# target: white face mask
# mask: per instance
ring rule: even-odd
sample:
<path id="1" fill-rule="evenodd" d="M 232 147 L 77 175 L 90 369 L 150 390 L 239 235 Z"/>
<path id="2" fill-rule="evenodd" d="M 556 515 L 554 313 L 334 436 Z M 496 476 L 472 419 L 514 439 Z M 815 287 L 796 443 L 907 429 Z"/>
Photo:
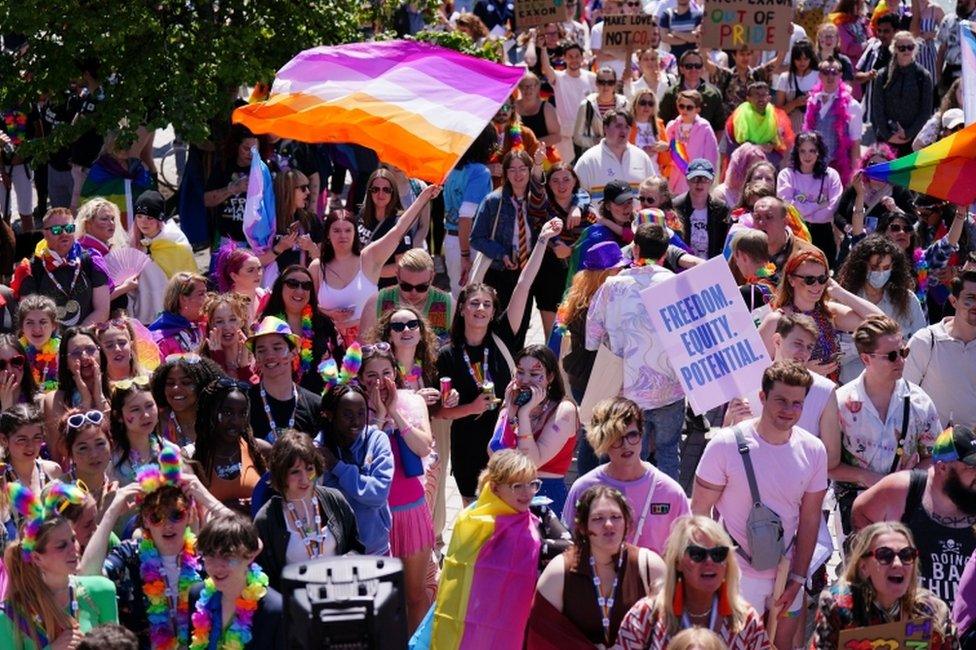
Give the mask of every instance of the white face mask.
<path id="1" fill-rule="evenodd" d="M 868 274 L 867 280 L 869 284 L 876 289 L 880 289 L 885 286 L 889 279 L 892 271 L 890 269 L 882 271 L 870 271 Z"/>

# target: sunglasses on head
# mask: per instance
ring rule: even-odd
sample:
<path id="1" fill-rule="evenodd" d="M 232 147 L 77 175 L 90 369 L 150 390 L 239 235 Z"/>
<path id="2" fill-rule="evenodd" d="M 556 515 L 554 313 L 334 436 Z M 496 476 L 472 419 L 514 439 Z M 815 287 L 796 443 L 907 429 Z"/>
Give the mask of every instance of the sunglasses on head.
<path id="1" fill-rule="evenodd" d="M 289 288 L 295 290 L 300 289 L 311 292 L 314 286 L 312 281 L 304 281 L 293 278 L 288 278 L 283 280 L 283 284 Z"/>
<path id="2" fill-rule="evenodd" d="M 689 545 L 685 551 L 690 560 L 695 563 L 703 563 L 708 556 L 714 563 L 722 563 L 726 561 L 730 550 L 729 546 L 718 546 L 707 548 L 696 545 Z"/>
<path id="3" fill-rule="evenodd" d="M 217 387 L 236 389 L 247 395 L 250 389 L 250 384 L 232 379 L 228 377 L 222 377 L 217 380 Z"/>
<path id="4" fill-rule="evenodd" d="M 362 354 L 365 356 L 370 354 L 375 351 L 383 353 L 391 352 L 391 348 L 390 344 L 384 341 L 381 341 L 374 344 L 366 345 L 362 345 Z"/>
<path id="5" fill-rule="evenodd" d="M 142 376 L 138 376 L 131 379 L 125 379 L 113 382 L 113 390 L 127 390 L 134 387 L 147 388 L 150 386 L 150 381 L 148 377 Z"/>
<path id="6" fill-rule="evenodd" d="M 792 274 L 792 276 L 801 279 L 806 285 L 811 286 L 815 284 L 820 284 L 822 285 L 827 283 L 829 278 L 828 274 L 814 275 L 806 275 Z"/>
<path id="7" fill-rule="evenodd" d="M 616 81 L 612 79 L 597 79 L 596 82 L 597 85 L 606 86 L 616 86 Z"/>
<path id="8" fill-rule="evenodd" d="M 95 327 L 96 332 L 101 333 L 111 328 L 122 329 L 126 329 L 127 322 L 121 319 L 112 319 L 108 321 L 96 324 Z"/>
<path id="9" fill-rule="evenodd" d="M 695 70 L 702 69 L 705 65 L 702 63 L 685 63 L 680 66 L 685 69 L 690 69 Z"/>
<path id="10" fill-rule="evenodd" d="M 165 514 L 162 514 L 158 512 L 147 513 L 146 518 L 151 525 L 160 525 L 167 521 L 173 524 L 177 524 L 185 520 L 188 514 L 187 509 L 174 509 Z"/>
<path id="11" fill-rule="evenodd" d="M 906 44 L 904 45 L 897 45 L 896 50 L 901 53 L 910 52 L 915 50 L 915 44 Z"/>
<path id="12" fill-rule="evenodd" d="M 918 552 L 917 548 L 909 546 L 901 548 L 897 551 L 889 547 L 882 546 L 874 550 L 866 553 L 864 557 L 874 557 L 880 565 L 891 565 L 893 562 L 896 555 L 903 564 L 912 564 L 918 556 Z"/>
<path id="13" fill-rule="evenodd" d="M 412 319 L 405 322 L 390 322 L 390 327 L 392 331 L 400 333 L 408 329 L 411 330 L 415 330 L 420 328 L 420 321 L 417 319 Z"/>
<path id="14" fill-rule="evenodd" d="M 413 292 L 422 293 L 427 292 L 429 288 L 431 283 L 429 282 L 417 284 L 413 284 L 402 281 L 401 280 L 398 284 L 401 291 L 406 292 Z"/>
<path id="15" fill-rule="evenodd" d="M 369 188 L 370 195 L 371 194 L 383 193 L 388 195 L 392 195 L 392 188 L 387 186 L 376 186 L 374 185 Z"/>
<path id="16" fill-rule="evenodd" d="M 901 359 L 906 359 L 909 354 L 910 350 L 907 346 L 897 350 L 893 350 L 886 353 L 867 353 L 871 356 L 886 358 L 890 362 L 894 363 L 900 355 Z"/>
<path id="17" fill-rule="evenodd" d="M 0 371 L 5 371 L 8 367 L 8 364 L 11 369 L 22 369 L 25 364 L 25 357 L 22 355 L 16 355 L 8 360 L 4 359 L 0 359 Z"/>
<path id="18" fill-rule="evenodd" d="M 67 223 L 69 224 L 59 225 L 61 224 L 42 228 L 42 230 L 50 231 L 52 235 L 58 236 L 63 233 L 68 234 L 74 233 L 76 229 L 76 225 L 73 223 Z"/>
<path id="19" fill-rule="evenodd" d="M 86 412 L 73 414 L 67 418 L 66 422 L 68 427 L 72 429 L 78 429 L 82 427 L 87 423 L 96 426 L 100 425 L 104 421 L 104 416 L 103 412 L 96 410 L 91 410 Z"/>

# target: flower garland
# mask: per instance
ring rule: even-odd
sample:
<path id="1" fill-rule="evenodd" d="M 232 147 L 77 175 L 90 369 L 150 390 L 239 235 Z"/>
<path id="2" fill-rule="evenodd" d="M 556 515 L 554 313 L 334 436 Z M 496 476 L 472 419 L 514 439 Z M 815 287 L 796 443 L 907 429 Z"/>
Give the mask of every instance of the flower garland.
<path id="1" fill-rule="evenodd" d="M 314 360 L 313 357 L 313 341 L 314 335 L 312 313 L 312 309 L 311 305 L 306 305 L 303 309 L 301 315 L 301 330 L 299 350 L 299 355 L 294 368 L 300 378 L 312 369 Z M 279 318 L 287 322 L 287 316 L 283 313 L 278 315 Z"/>
<path id="2" fill-rule="evenodd" d="M 60 337 L 53 336 L 38 350 L 24 337 L 20 337 L 20 342 L 25 348 L 35 382 L 42 391 L 46 392 L 58 390 L 58 355 L 60 344 Z"/>
<path id="3" fill-rule="evenodd" d="M 28 136 L 27 127 L 27 115 L 20 111 L 5 111 L 3 117 L 7 132 L 15 149 L 26 141 Z"/>
<path id="4" fill-rule="evenodd" d="M 217 646 L 222 650 L 242 650 L 251 641 L 253 618 L 258 606 L 258 602 L 266 595 L 269 579 L 257 564 L 252 564 L 248 571 L 245 588 L 237 599 L 235 611 L 229 627 L 223 634 Z M 207 650 L 210 646 L 210 637 L 214 626 L 210 601 L 218 593 L 212 578 L 208 578 L 204 583 L 204 587 L 200 594 L 192 620 L 193 627 L 190 650 Z"/>
<path id="5" fill-rule="evenodd" d="M 189 639 L 190 614 L 189 609 L 189 593 L 191 586 L 201 579 L 199 572 L 200 565 L 195 553 L 196 538 L 188 526 L 184 534 L 184 545 L 179 558 L 180 569 L 176 609 L 176 624 L 175 635 L 171 611 L 171 607 L 161 555 L 148 534 L 141 540 L 139 545 L 140 571 L 143 583 L 143 591 L 148 604 L 146 609 L 149 626 L 151 646 L 154 650 L 170 650 L 185 646 Z"/>
<path id="6" fill-rule="evenodd" d="M 924 309 L 927 303 L 928 278 L 929 272 L 929 265 L 922 248 L 916 248 L 913 252 L 913 266 L 915 271 L 916 281 L 916 295 Z"/>

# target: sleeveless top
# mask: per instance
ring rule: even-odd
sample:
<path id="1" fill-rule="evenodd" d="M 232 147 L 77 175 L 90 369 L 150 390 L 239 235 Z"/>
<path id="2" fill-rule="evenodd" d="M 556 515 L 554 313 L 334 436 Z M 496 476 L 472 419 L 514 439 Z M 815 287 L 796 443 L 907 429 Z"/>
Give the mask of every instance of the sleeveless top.
<path id="1" fill-rule="evenodd" d="M 377 292 L 377 285 L 366 277 L 360 264 L 359 270 L 352 280 L 346 286 L 339 289 L 330 286 L 326 281 L 326 270 L 323 264 L 321 268 L 322 279 L 317 296 L 319 309 L 324 310 L 330 310 L 352 308 L 353 314 L 348 322 L 336 324 L 346 343 L 350 343 L 358 337 L 346 338 L 346 334 L 354 329 L 358 330 L 358 325 L 362 312 L 362 308 L 368 298 Z"/>
<path id="2" fill-rule="evenodd" d="M 450 310 L 451 298 L 450 294 L 431 286 L 428 291 L 427 299 L 421 311 L 426 317 L 440 344 L 443 345 L 449 342 L 451 323 L 446 319 Z M 404 303 L 401 298 L 398 286 L 391 286 L 380 290 L 376 303 L 376 317 L 380 318 L 385 312 L 392 310 Z"/>
<path id="3" fill-rule="evenodd" d="M 565 476 L 571 464 L 574 450 L 575 450 L 577 437 L 574 432 L 574 435 L 570 436 L 556 455 L 537 469 L 540 474 L 552 474 L 558 477 Z M 534 433 L 534 438 L 536 442 L 541 435 L 549 421 L 554 415 L 558 409 L 558 403 L 547 416 L 539 428 L 538 433 Z M 578 412 L 577 410 L 577 425 L 576 429 L 578 430 Z"/>
<path id="4" fill-rule="evenodd" d="M 814 372 L 810 371 L 813 381 L 806 397 L 801 415 L 796 425 L 820 438 L 820 418 L 835 386 L 834 382 Z"/>
<path id="5" fill-rule="evenodd" d="M 576 548 L 570 548 L 564 554 L 565 566 L 563 592 L 563 614 L 568 620 L 573 621 L 578 629 L 594 644 L 605 644 L 601 610 L 597 603 L 592 571 L 588 561 L 574 569 L 568 568 L 578 563 Z M 610 645 L 614 644 L 622 619 L 634 604 L 647 595 L 641 575 L 639 560 L 639 548 L 628 543 L 624 545 L 625 556 L 616 590 L 613 595 L 614 604 L 610 612 Z"/>
<path id="6" fill-rule="evenodd" d="M 926 470 L 911 470 L 909 489 L 901 521 L 910 529 L 919 552 L 919 573 L 921 584 L 943 600 L 952 609 L 957 586 L 968 558 L 976 551 L 976 535 L 972 526 L 961 528 L 947 527 L 935 521 L 921 504 L 928 478 Z"/>
<path id="7" fill-rule="evenodd" d="M 522 124 L 531 129 L 532 133 L 539 139 L 549 134 L 546 124 L 545 115 L 545 102 L 541 102 L 538 111 L 533 115 L 528 115 L 520 114 Z"/>
<path id="8" fill-rule="evenodd" d="M 211 471 L 208 489 L 215 498 L 224 503 L 242 499 L 250 499 L 254 489 L 260 478 L 259 474 L 250 455 L 248 448 L 245 442 L 241 439 L 240 444 L 240 474 L 234 479 L 224 479 L 219 477 L 216 472 L 216 467 Z"/>

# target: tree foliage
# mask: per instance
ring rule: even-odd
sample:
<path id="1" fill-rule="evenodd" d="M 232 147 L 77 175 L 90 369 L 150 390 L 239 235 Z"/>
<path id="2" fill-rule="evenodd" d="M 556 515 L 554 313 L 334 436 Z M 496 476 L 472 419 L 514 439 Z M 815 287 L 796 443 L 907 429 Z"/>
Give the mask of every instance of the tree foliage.
<path id="1" fill-rule="evenodd" d="M 0 108 L 25 107 L 42 97 L 59 98 L 80 76 L 80 62 L 97 60 L 106 98 L 95 114 L 77 124 L 60 127 L 44 139 L 32 141 L 23 152 L 43 155 L 69 142 L 92 126 L 103 133 L 128 124 L 120 130 L 124 139 L 141 123 L 153 129 L 170 123 L 187 140 L 201 140 L 209 134 L 209 121 L 228 115 L 239 86 L 273 78 L 275 71 L 301 50 L 316 46 L 349 42 L 359 39 L 357 5 L 353 0 L 127 0 L 120 2 L 97 0 L 24 0 L 0 3 L 0 24 L 5 32 L 15 32 L 27 38 L 27 50 L 0 53 Z"/>

